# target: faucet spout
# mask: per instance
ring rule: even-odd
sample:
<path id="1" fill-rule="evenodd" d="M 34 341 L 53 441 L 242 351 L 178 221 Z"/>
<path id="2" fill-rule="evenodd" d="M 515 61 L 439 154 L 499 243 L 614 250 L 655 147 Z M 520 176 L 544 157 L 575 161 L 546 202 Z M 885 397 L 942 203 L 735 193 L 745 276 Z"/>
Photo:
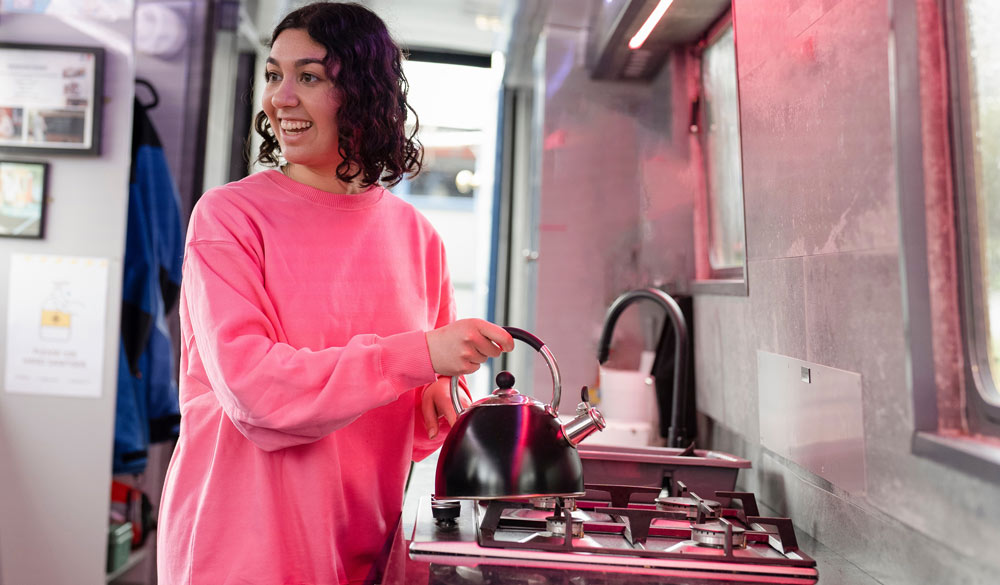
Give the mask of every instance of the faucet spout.
<path id="1" fill-rule="evenodd" d="M 687 430 L 682 428 L 684 401 L 682 394 L 687 374 L 688 331 L 686 320 L 680 307 L 670 295 L 658 289 L 646 288 L 629 291 L 619 296 L 610 306 L 606 314 L 598 349 L 598 362 L 603 365 L 608 359 L 613 331 L 619 317 L 628 306 L 639 300 L 651 300 L 662 307 L 671 321 L 675 344 L 671 422 L 668 430 L 667 445 L 676 448 L 685 438 Z"/>

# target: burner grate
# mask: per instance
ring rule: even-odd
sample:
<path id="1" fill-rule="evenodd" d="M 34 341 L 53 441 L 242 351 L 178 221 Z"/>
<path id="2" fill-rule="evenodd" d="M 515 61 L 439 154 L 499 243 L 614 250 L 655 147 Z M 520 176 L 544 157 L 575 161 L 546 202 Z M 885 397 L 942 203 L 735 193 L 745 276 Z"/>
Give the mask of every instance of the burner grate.
<path id="1" fill-rule="evenodd" d="M 717 492 L 716 497 L 741 501 L 741 510 L 725 508 L 719 518 L 713 518 L 712 534 L 704 537 L 701 545 L 693 532 L 696 525 L 704 523 L 708 507 L 698 495 L 684 490 L 685 494 L 699 502 L 698 522 L 689 520 L 685 512 L 660 510 L 640 505 L 629 505 L 627 499 L 631 493 L 649 493 L 634 486 L 587 486 L 606 491 L 613 498 L 626 500 L 623 507 L 596 504 L 596 509 L 610 516 L 615 522 L 588 525 L 586 530 L 609 535 L 620 534 L 622 546 L 595 546 L 594 540 L 569 531 L 560 534 L 542 531 L 547 522 L 533 519 L 504 516 L 507 511 L 533 507 L 530 502 L 494 500 L 476 506 L 477 540 L 481 547 L 640 557 L 662 559 L 691 560 L 704 557 L 716 562 L 799 567 L 815 567 L 815 561 L 799 551 L 792 523 L 788 518 L 761 517 L 753 494 L 744 492 Z M 681 536 L 663 537 L 663 531 L 651 536 L 651 528 L 655 519 L 687 522 L 688 530 Z M 578 521 L 572 515 L 573 502 L 567 505 L 558 501 L 552 517 L 561 517 L 567 527 Z M 770 553 L 757 555 L 743 552 L 752 543 L 774 550 Z M 660 545 L 673 543 L 665 551 L 651 547 L 651 537 Z M 511 540 L 510 531 L 518 531 L 529 536 Z M 503 532 L 506 538 L 497 538 Z"/>

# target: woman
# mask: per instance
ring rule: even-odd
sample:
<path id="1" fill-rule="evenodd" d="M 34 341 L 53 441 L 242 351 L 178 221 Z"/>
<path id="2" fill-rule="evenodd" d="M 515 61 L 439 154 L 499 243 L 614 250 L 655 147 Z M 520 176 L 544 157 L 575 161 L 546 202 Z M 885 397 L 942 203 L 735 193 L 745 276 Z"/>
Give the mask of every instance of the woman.
<path id="1" fill-rule="evenodd" d="M 449 393 L 450 376 L 473 373 L 483 361 L 513 348 L 513 340 L 501 327 L 481 320 L 454 321 L 454 303 L 441 240 L 422 215 L 378 185 L 380 180 L 390 185 L 420 168 L 420 146 L 403 130 L 408 107 L 399 51 L 379 17 L 357 4 L 318 3 L 291 12 L 275 29 L 266 66 L 264 98 L 255 127 L 264 139 L 258 160 L 285 164 L 205 193 L 194 209 L 188 229 L 180 311 L 183 348 L 180 367 L 181 433 L 166 479 L 158 529 L 158 572 L 161 585 L 290 584 L 356 583 L 371 580 L 376 559 L 399 518 L 408 465 L 437 449 L 455 416 Z"/>

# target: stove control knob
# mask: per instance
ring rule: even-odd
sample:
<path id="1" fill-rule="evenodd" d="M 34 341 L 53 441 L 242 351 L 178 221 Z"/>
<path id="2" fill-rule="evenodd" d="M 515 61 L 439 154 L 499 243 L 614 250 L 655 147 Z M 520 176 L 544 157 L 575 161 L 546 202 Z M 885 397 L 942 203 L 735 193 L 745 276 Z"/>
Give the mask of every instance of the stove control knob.
<path id="1" fill-rule="evenodd" d="M 440 500 L 432 497 L 431 505 L 432 511 L 432 515 L 437 526 L 442 529 L 452 529 L 457 527 L 456 519 L 460 516 L 461 506 L 460 500 Z"/>

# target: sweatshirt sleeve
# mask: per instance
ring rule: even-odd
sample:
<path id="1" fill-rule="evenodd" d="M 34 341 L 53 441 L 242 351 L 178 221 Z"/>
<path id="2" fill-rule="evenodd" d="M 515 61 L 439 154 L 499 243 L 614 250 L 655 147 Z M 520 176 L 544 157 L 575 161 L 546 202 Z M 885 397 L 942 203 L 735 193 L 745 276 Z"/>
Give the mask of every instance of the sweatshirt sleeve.
<path id="1" fill-rule="evenodd" d="M 372 334 L 356 335 L 344 346 L 317 350 L 295 347 L 282 341 L 274 325 L 278 320 L 264 288 L 262 273 L 252 253 L 234 241 L 189 241 L 184 262 L 184 294 L 194 338 L 207 380 L 234 426 L 259 447 L 269 451 L 312 442 L 350 423 L 367 411 L 394 401 L 405 392 L 436 380 L 423 331 L 413 331 L 382 337 Z"/>
<path id="2" fill-rule="evenodd" d="M 443 443 L 450 429 L 450 425 L 443 417 L 439 419 L 439 427 L 438 434 L 432 439 L 428 438 L 426 429 L 423 421 L 422 406 L 422 396 L 427 384 L 415 392 L 415 418 L 412 457 L 413 461 L 421 461 L 439 448 Z M 435 329 L 455 321 L 457 312 L 455 304 L 453 288 L 447 268 L 443 244 L 439 251 L 441 258 L 440 266 L 444 267 L 441 279 L 438 316 L 435 325 Z M 463 375 L 459 380 L 460 389 L 471 399 L 471 395 Z"/>

